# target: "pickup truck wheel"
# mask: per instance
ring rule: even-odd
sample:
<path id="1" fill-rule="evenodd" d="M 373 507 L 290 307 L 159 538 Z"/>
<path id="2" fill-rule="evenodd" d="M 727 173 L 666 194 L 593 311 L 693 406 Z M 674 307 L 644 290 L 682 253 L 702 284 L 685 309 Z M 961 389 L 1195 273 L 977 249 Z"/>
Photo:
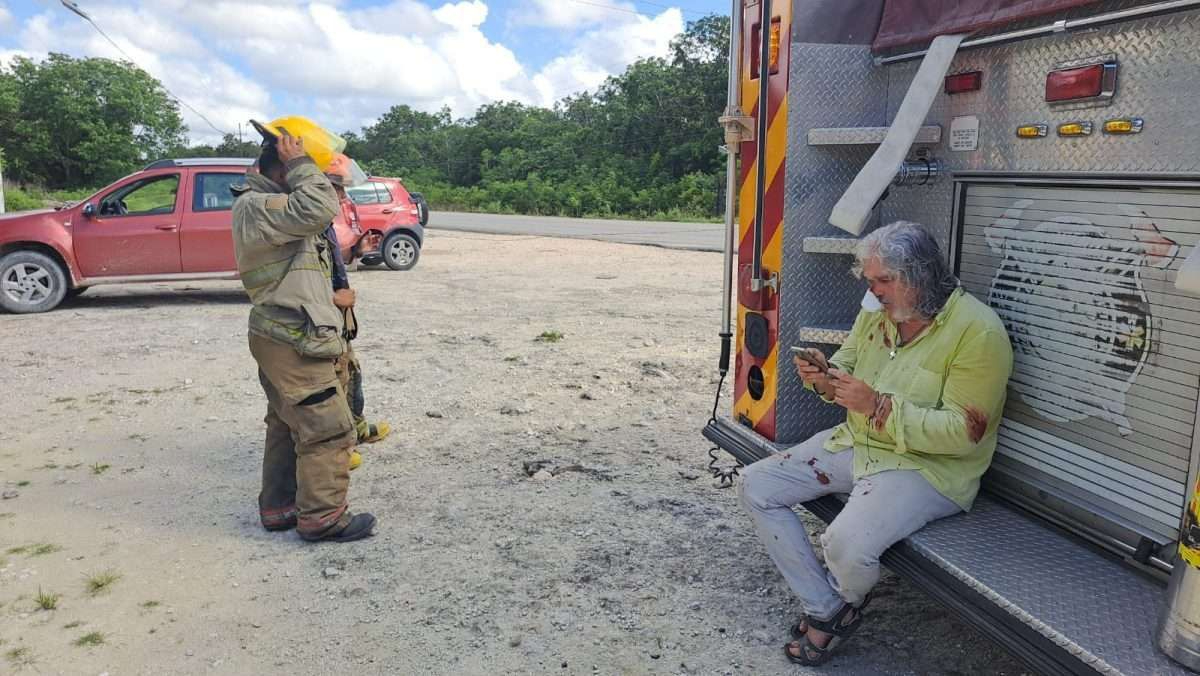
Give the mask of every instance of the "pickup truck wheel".
<path id="1" fill-rule="evenodd" d="M 0 307 L 9 312 L 23 314 L 49 311 L 59 305 L 67 293 L 68 285 L 65 273 L 59 263 L 49 256 L 36 251 L 23 250 L 10 253 L 0 258 Z"/>
<path id="2" fill-rule="evenodd" d="M 413 237 L 405 233 L 395 232 L 386 238 L 381 249 L 385 264 L 393 270 L 403 271 L 412 269 L 419 259 L 420 249 L 419 245 Z"/>

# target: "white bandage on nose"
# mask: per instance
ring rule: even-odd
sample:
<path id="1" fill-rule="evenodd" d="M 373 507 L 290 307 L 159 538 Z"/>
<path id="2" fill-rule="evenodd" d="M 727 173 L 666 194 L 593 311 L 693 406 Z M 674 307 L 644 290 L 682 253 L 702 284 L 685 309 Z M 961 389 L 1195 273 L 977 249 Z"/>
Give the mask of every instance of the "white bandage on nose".
<path id="1" fill-rule="evenodd" d="M 882 310 L 883 306 L 875 295 L 869 290 L 865 294 L 861 302 L 861 307 L 868 312 L 877 312 Z"/>

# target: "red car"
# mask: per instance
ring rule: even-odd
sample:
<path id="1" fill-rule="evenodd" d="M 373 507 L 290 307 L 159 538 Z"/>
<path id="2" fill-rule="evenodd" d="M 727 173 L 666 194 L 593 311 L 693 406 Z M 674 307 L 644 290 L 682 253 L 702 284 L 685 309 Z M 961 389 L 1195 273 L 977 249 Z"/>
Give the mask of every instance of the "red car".
<path id="1" fill-rule="evenodd" d="M 429 211 L 424 199 L 419 193 L 409 193 L 398 178 L 372 177 L 366 185 L 348 189 L 347 193 L 359 218 L 359 226 L 364 232 L 359 249 L 355 253 L 360 255 L 362 264 L 371 265 L 383 263 L 394 270 L 408 270 L 415 266 L 418 260 L 424 236 L 424 228 L 429 216 Z"/>
<path id="2" fill-rule="evenodd" d="M 232 186 L 241 182 L 251 159 L 179 159 L 154 162 L 143 170 L 119 180 L 80 203 L 59 209 L 0 215 L 0 308 L 16 313 L 44 312 L 54 308 L 66 297 L 77 295 L 93 285 L 106 284 L 237 278 L 231 233 Z M 347 262 L 363 252 L 386 259 L 387 246 L 415 241 L 418 253 L 423 230 L 410 202 L 401 212 L 391 204 L 378 206 L 379 214 L 355 212 L 358 207 L 344 203 L 343 214 L 334 221 Z M 378 183 L 387 191 L 402 192 L 383 179 Z M 383 242 L 385 252 L 376 251 L 375 241 Z"/>

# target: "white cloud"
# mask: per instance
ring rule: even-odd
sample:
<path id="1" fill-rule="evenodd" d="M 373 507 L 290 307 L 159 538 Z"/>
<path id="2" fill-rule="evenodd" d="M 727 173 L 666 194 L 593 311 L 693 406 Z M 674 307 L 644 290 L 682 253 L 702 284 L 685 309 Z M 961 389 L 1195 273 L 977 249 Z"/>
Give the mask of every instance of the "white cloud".
<path id="1" fill-rule="evenodd" d="M 632 3 L 615 0 L 586 0 L 586 2 L 565 2 L 561 0 L 535 0 L 524 4 L 522 8 L 514 14 L 514 21 L 519 24 L 556 28 L 579 29 L 598 24 L 625 22 L 639 14 Z"/>
<path id="2" fill-rule="evenodd" d="M 13 16 L 11 12 L 7 7 L 5 2 L 0 2 L 0 31 L 6 32 L 10 30 L 14 22 Z"/>
<path id="3" fill-rule="evenodd" d="M 11 30 L 0 30 L 0 65 L 18 55 L 41 58 L 51 52 L 132 60 L 223 130 L 234 132 L 249 119 L 303 113 L 336 130 L 358 129 L 374 121 L 391 106 L 402 103 L 429 112 L 448 105 L 455 116 L 468 116 L 481 104 L 503 100 L 545 105 L 586 88 L 591 90 L 638 58 L 665 54 L 670 39 L 684 27 L 680 11 L 668 9 L 655 17 L 558 0 L 535 0 L 513 14 L 541 26 L 567 25 L 584 29 L 565 52 L 534 73 L 522 64 L 511 48 L 486 36 L 483 30 L 490 8 L 485 0 L 451 0 L 432 5 L 420 0 L 382 0 L 372 7 L 351 7 L 341 0 L 90 0 L 86 9 L 121 49 L 117 49 L 83 20 L 51 3 L 46 11 L 18 23 L 7 10 L 6 0 L 0 0 L 0 28 L 9 22 Z M 194 141 L 213 142 L 220 138 L 198 115 L 180 107 Z M 595 0 L 600 4 L 633 10 L 624 0 Z"/>
<path id="4" fill-rule="evenodd" d="M 550 60 L 533 79 L 542 105 L 550 105 L 555 101 L 579 91 L 596 89 L 609 75 L 621 73 L 630 64 L 639 59 L 667 55 L 671 40 L 685 28 L 680 10 L 670 9 L 654 18 L 636 16 L 627 21 L 588 32 L 575 42 L 575 47 L 569 54 Z"/>

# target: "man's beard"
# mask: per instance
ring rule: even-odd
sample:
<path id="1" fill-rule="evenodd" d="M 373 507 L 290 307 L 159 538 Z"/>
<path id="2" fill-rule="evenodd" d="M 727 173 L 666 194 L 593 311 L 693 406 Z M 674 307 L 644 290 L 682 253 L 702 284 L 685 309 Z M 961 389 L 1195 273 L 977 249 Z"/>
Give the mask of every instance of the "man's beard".
<path id="1" fill-rule="evenodd" d="M 899 324 L 910 321 L 919 317 L 914 307 L 903 307 L 893 304 L 888 308 L 890 317 L 894 323 Z"/>

